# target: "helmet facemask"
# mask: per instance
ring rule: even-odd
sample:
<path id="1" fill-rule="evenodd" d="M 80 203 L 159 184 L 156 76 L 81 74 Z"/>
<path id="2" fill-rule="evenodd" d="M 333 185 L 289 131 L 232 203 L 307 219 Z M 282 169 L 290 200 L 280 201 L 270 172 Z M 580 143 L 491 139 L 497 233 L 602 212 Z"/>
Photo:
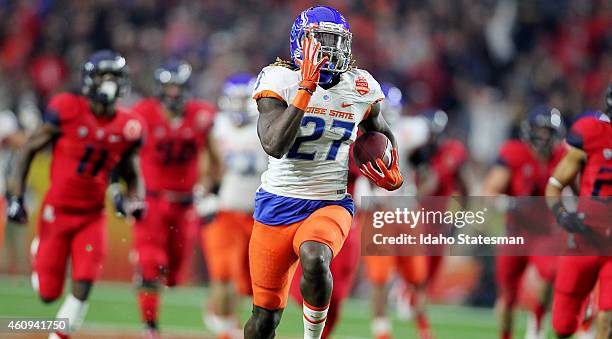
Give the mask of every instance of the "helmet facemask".
<path id="1" fill-rule="evenodd" d="M 340 24 L 328 22 L 322 22 L 318 24 L 314 24 L 304 28 L 304 32 L 305 36 L 312 36 L 315 40 L 321 44 L 317 57 L 318 60 L 326 56 L 330 59 L 325 63 L 321 69 L 321 73 L 327 73 L 333 75 L 339 74 L 349 70 L 352 58 L 351 55 L 351 49 L 352 33 Z M 302 41 L 300 41 L 300 49 L 295 51 L 301 54 L 296 58 L 302 58 L 303 52 L 301 47 Z"/>

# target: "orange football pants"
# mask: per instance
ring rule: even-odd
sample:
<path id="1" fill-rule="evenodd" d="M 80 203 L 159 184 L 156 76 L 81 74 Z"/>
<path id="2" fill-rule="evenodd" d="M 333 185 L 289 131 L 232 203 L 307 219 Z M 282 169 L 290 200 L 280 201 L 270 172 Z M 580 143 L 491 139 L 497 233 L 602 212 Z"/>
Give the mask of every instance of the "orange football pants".
<path id="1" fill-rule="evenodd" d="M 220 210 L 216 215 L 213 221 L 202 229 L 201 236 L 201 242 L 211 280 L 214 282 L 233 282 L 238 291 L 244 295 L 251 295 L 251 281 L 249 271 L 248 252 L 249 240 L 253 226 L 253 221 L 252 214 L 240 211 Z"/>
<path id="2" fill-rule="evenodd" d="M 375 285 L 384 285 L 389 281 L 393 272 L 396 271 L 404 282 L 413 285 L 419 285 L 425 283 L 427 276 L 427 259 L 423 256 L 365 256 L 364 261 L 366 269 L 366 274 L 369 281 Z"/>
<path id="3" fill-rule="evenodd" d="M 307 218 L 302 221 L 287 225 L 271 226 L 255 221 L 249 247 L 250 270 L 253 290 L 253 304 L 269 310 L 275 310 L 285 308 L 287 302 L 290 284 L 297 267 L 300 245 L 308 241 L 313 241 L 325 244 L 332 250 L 334 257 L 338 254 L 349 232 L 352 221 L 352 216 L 343 206 L 331 205 L 318 209 Z"/>

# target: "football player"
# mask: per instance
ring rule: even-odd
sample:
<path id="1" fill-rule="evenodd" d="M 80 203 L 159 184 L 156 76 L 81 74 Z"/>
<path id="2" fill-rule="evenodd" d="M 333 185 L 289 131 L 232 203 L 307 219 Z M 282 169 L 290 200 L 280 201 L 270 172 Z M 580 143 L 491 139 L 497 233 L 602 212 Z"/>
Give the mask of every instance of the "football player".
<path id="1" fill-rule="evenodd" d="M 218 197 L 218 210 L 211 223 L 202 228 L 202 245 L 211 281 L 211 291 L 206 314 L 204 315 L 205 323 L 220 338 L 229 338 L 236 337 L 236 331 L 239 327 L 239 317 L 240 295 L 251 295 L 251 284 L 248 261 L 248 245 L 253 225 L 253 215 L 255 193 L 260 183 L 260 177 L 267 165 L 267 158 L 258 141 L 256 120 L 257 116 L 257 108 L 251 95 L 256 78 L 244 72 L 228 77 L 222 89 L 222 94 L 217 102 L 220 112 L 216 117 L 213 132 L 213 136 L 224 165 L 224 170 Z"/>
<path id="2" fill-rule="evenodd" d="M 522 124 L 522 139 L 512 139 L 505 142 L 501 147 L 498 160 L 488 173 L 483 185 L 483 195 L 494 196 L 505 194 L 511 196 L 543 196 L 547 178 L 551 175 L 553 169 L 566 152 L 565 144 L 557 142 L 562 126 L 560 111 L 541 105 L 533 107 L 528 113 L 528 117 Z M 497 255 L 496 260 L 496 280 L 498 287 L 497 305 L 501 323 L 501 338 L 506 339 L 512 336 L 513 310 L 518 295 L 521 278 L 529 263 L 533 264 L 544 282 L 544 289 L 538 292 L 539 298 L 530 315 L 527 333 L 528 338 L 537 338 L 544 335 L 543 319 L 549 302 L 550 287 L 554 279 L 556 268 L 556 258 L 547 256 L 511 256 Z M 506 218 L 506 229 L 520 229 L 521 225 L 520 218 L 509 212 Z M 544 230 L 552 224 L 544 206 L 540 207 L 544 214 L 538 217 L 531 215 L 531 220 L 544 220 L 541 226 Z"/>
<path id="3" fill-rule="evenodd" d="M 612 127 L 610 120 L 612 113 L 612 82 L 607 87 L 605 114 L 589 114 L 576 121 L 571 128 L 565 140 L 570 146 L 568 152 L 558 164 L 548 182 L 546 189 L 547 201 L 556 217 L 557 223 L 569 232 L 574 234 L 577 249 L 589 234 L 609 244 L 610 224 L 610 213 L 609 198 L 612 194 Z M 555 283 L 552 313 L 553 327 L 559 338 L 570 337 L 578 328 L 589 295 L 598 281 L 600 286 L 598 299 L 597 332 L 597 339 L 612 338 L 612 256 L 565 256 L 559 258 L 559 267 Z M 567 211 L 561 199 L 561 193 L 564 187 L 572 184 L 580 173 L 580 197 L 598 197 L 591 199 L 582 198 L 578 204 L 577 212 Z M 586 213 L 586 217 L 582 217 L 581 213 Z"/>
<path id="4" fill-rule="evenodd" d="M 259 75 L 253 94 L 259 109 L 258 130 L 261 144 L 269 157 L 268 169 L 262 176 L 262 183 L 256 195 L 254 217 L 255 221 L 249 247 L 249 256 L 253 293 L 253 312 L 245 327 L 245 338 L 268 338 L 273 337 L 287 302 L 289 286 L 299 260 L 303 272 L 300 284 L 303 301 L 304 338 L 320 338 L 324 327 L 332 290 L 331 260 L 339 252 L 352 224 L 353 202 L 347 191 L 348 158 L 349 146 L 356 138 L 358 126 L 362 131 L 377 131 L 387 135 L 394 147 L 391 165 L 388 169 L 381 160 L 363 165 L 361 171 L 379 186 L 391 190 L 398 189 L 403 183 L 398 164 L 396 144 L 389 127 L 380 113 L 380 102 L 384 96 L 377 81 L 367 72 L 352 66 L 351 45 L 352 37 L 347 20 L 334 8 L 323 6 L 316 6 L 303 11 L 294 22 L 290 36 L 291 62 L 280 61 L 263 69 Z"/>
<path id="5" fill-rule="evenodd" d="M 6 175 L 8 171 L 8 164 L 13 151 L 17 150 L 24 144 L 26 137 L 24 133 L 20 130 L 18 122 L 13 112 L 9 110 L 0 111 L 0 253 L 2 253 L 4 242 L 4 238 L 6 215 L 5 216 L 6 208 L 5 193 Z"/>
<path id="6" fill-rule="evenodd" d="M 110 171 L 117 165 L 127 184 L 128 192 L 121 210 L 136 217 L 142 214 L 142 204 L 130 204 L 139 200 L 138 193 L 139 183 L 135 161 L 143 130 L 142 122 L 133 114 L 121 111 L 115 107 L 116 100 L 126 92 L 128 84 L 126 60 L 115 52 L 104 50 L 92 54 L 82 66 L 82 95 L 61 93 L 51 99 L 46 110 L 44 124 L 33 133 L 18 153 L 9 185 L 10 198 L 8 212 L 9 219 L 16 222 L 27 223 L 27 215 L 23 200 L 26 179 L 32 160 L 36 153 L 49 144 L 53 144 L 52 161 L 50 171 L 50 186 L 42 204 L 37 227 L 38 241 L 33 266 L 32 283 L 43 302 L 50 303 L 62 295 L 68 256 L 71 260 L 72 289 L 57 313 L 57 318 L 68 318 L 69 328 L 50 334 L 50 338 L 66 338 L 81 326 L 88 308 L 87 301 L 93 284 L 100 274 L 106 251 L 106 237 L 104 201 Z"/>
<path id="7" fill-rule="evenodd" d="M 136 271 L 136 280 L 139 306 L 145 326 L 145 336 L 158 337 L 158 311 L 160 286 L 164 284 L 170 287 L 175 286 L 182 281 L 184 270 L 192 252 L 199 220 L 194 207 L 194 189 L 197 184 L 204 180 L 203 169 L 200 165 L 203 158 L 211 159 L 216 174 L 219 162 L 215 152 L 210 132 L 213 125 L 214 108 L 206 102 L 189 98 L 188 86 L 192 71 L 190 64 L 179 59 L 171 59 L 158 68 L 154 74 L 157 93 L 156 97 L 145 98 L 135 104 L 131 109 L 147 123 L 147 137 L 141 151 L 141 165 L 146 191 L 146 203 L 148 212 L 143 219 L 136 222 L 134 226 L 134 250 L 137 256 Z"/>
<path id="8" fill-rule="evenodd" d="M 411 296 L 411 311 L 415 317 L 417 330 L 420 338 L 431 338 L 431 332 L 425 309 L 426 296 L 425 292 L 427 277 L 427 262 L 425 257 L 421 256 L 365 256 L 364 261 L 366 272 L 366 276 L 372 286 L 371 295 L 371 304 L 373 316 L 371 327 L 374 337 L 378 339 L 386 339 L 391 338 L 392 326 L 387 314 L 388 286 L 392 279 L 392 274 L 396 273 L 403 285 L 410 288 L 414 292 Z M 382 89 L 386 99 L 381 104 L 384 117 L 391 125 L 392 130 L 398 137 L 398 144 L 402 152 L 399 158 L 400 164 L 405 163 L 402 169 L 408 169 L 409 151 L 417 146 L 423 147 L 423 136 L 417 137 L 420 133 L 432 130 L 430 124 L 422 125 L 427 119 L 422 119 L 401 116 L 403 106 L 401 90 L 390 84 L 382 84 Z M 411 194 L 405 189 L 394 191 L 390 194 L 405 195 Z M 404 306 L 408 300 L 398 300 L 398 307 Z M 388 195 L 390 193 L 372 192 L 373 195 Z M 420 127 L 420 131 L 409 133 L 416 126 Z"/>

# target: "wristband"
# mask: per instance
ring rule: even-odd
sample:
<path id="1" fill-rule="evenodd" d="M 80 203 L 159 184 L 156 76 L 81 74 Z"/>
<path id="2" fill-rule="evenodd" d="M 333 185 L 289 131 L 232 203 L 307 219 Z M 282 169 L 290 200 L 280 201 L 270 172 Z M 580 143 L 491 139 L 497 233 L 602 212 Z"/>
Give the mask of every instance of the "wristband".
<path id="1" fill-rule="evenodd" d="M 305 111 L 312 95 L 307 91 L 304 89 L 300 88 L 292 102 L 292 105 L 299 109 L 303 111 Z"/>
<path id="2" fill-rule="evenodd" d="M 548 184 L 555 187 L 559 189 L 563 189 L 564 187 L 555 177 L 551 176 L 548 180 Z"/>

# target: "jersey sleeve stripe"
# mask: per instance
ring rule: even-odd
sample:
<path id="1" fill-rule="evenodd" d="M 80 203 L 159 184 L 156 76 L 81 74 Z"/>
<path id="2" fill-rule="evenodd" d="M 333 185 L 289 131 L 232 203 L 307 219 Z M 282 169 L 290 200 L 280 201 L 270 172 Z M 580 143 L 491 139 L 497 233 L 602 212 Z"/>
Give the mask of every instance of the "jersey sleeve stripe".
<path id="1" fill-rule="evenodd" d="M 271 90 L 264 90 L 257 93 L 253 96 L 253 99 L 257 100 L 261 98 L 274 98 L 282 101 L 286 103 L 286 101 L 282 96 L 275 92 Z"/>
<path id="2" fill-rule="evenodd" d="M 574 131 L 570 130 L 566 138 L 566 142 L 570 145 L 579 149 L 584 149 L 584 144 L 582 136 L 577 133 Z"/>

